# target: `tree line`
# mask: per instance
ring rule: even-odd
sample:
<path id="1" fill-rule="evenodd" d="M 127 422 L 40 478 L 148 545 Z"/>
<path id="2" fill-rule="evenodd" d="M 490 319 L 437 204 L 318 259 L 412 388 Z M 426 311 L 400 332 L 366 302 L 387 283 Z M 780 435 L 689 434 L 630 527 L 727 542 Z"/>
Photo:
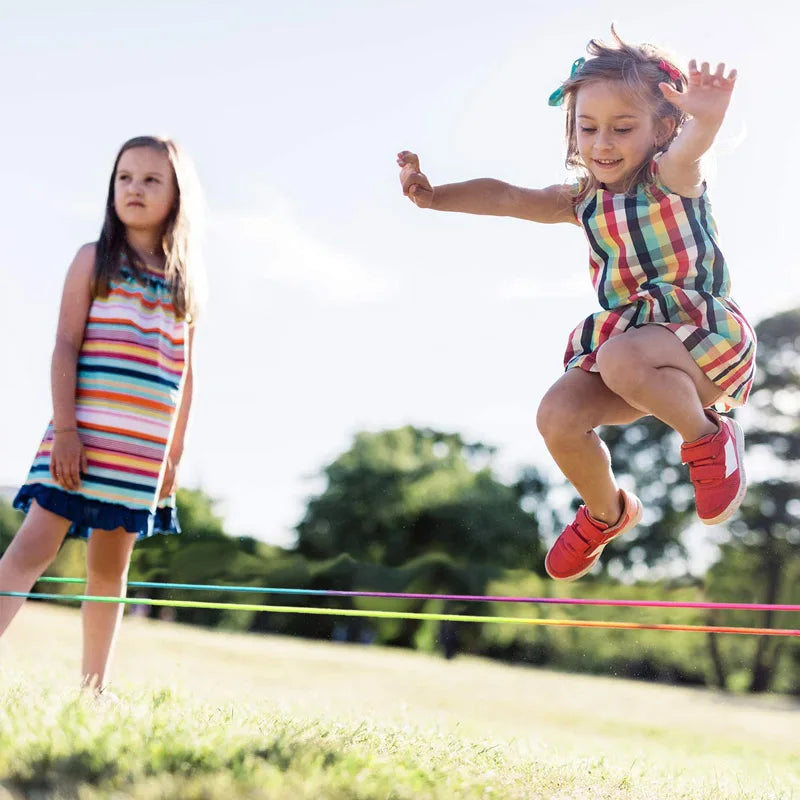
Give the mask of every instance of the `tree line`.
<path id="1" fill-rule="evenodd" d="M 546 547 L 575 509 L 563 506 L 564 487 L 534 465 L 522 469 L 513 482 L 502 482 L 493 471 L 494 448 L 485 443 L 464 441 L 460 434 L 412 427 L 357 434 L 348 450 L 324 467 L 325 489 L 308 501 L 293 548 L 282 549 L 247 537 L 229 537 L 212 499 L 200 489 L 179 491 L 180 537 L 155 537 L 139 544 L 133 553 L 131 580 L 318 589 L 354 589 L 420 593 L 578 596 L 800 604 L 800 308 L 773 316 L 758 325 L 758 374 L 744 423 L 751 481 L 740 515 L 715 534 L 721 537 L 716 560 L 703 575 L 692 574 L 684 533 L 694 520 L 693 492 L 680 462 L 678 435 L 653 418 L 602 431 L 621 481 L 633 485 L 648 510 L 639 528 L 608 546 L 600 568 L 576 584 L 555 585 L 542 572 Z M 771 690 L 800 694 L 800 643 L 795 639 L 489 625 L 447 625 L 411 620 L 375 620 L 178 608 L 179 621 L 224 628 L 372 642 L 431 650 L 442 648 L 449 657 L 459 650 L 512 661 L 757 692 Z M 711 613 L 692 610 L 560 609 L 432 601 L 313 598 L 329 607 L 461 612 L 502 616 L 547 616 L 761 626 L 799 627 L 785 611 Z M 204 599 L 301 606 L 309 601 L 304 596 L 205 593 Z M 83 575 L 82 544 L 68 543 L 53 566 L 52 574 Z M 21 516 L 0 502 L 0 550 L 4 549 L 20 522 Z"/>

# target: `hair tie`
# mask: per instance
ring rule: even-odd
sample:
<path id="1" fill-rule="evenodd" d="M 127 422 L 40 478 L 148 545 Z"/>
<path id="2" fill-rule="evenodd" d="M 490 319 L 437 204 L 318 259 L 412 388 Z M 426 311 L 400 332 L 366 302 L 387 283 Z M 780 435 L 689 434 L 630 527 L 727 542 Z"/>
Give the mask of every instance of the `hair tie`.
<path id="1" fill-rule="evenodd" d="M 558 106 L 562 105 L 564 98 L 564 83 L 572 79 L 585 63 L 586 59 L 584 57 L 580 57 L 573 62 L 570 72 L 569 78 L 563 83 L 548 97 L 548 106 Z"/>
<path id="2" fill-rule="evenodd" d="M 675 82 L 682 80 L 682 74 L 677 68 L 665 60 L 662 59 L 658 64 L 658 68 L 664 72 Z"/>

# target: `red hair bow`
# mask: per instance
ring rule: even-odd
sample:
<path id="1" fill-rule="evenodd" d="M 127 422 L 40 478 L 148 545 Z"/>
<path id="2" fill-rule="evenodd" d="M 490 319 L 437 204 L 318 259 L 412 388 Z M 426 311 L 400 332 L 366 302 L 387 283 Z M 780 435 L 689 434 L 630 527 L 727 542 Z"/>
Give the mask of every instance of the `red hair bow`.
<path id="1" fill-rule="evenodd" d="M 668 74 L 670 78 L 674 81 L 678 81 L 682 79 L 682 74 L 676 67 L 669 63 L 665 60 L 661 60 L 658 65 L 659 69 Z"/>

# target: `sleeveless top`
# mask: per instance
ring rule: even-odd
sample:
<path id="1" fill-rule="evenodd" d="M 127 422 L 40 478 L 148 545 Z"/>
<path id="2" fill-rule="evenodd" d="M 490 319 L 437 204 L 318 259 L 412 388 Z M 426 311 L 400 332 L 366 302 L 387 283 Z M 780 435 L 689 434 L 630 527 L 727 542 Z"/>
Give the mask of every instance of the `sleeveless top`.
<path id="1" fill-rule="evenodd" d="M 589 316 L 572 331 L 564 358 L 565 369 L 577 367 L 596 372 L 596 351 L 606 340 L 627 330 L 649 324 L 660 324 L 676 333 L 700 368 L 724 392 L 719 404 L 725 409 L 745 403 L 753 381 L 756 340 L 753 330 L 730 295 L 730 279 L 706 191 L 698 199 L 677 195 L 660 182 L 656 160 L 651 163 L 652 183 L 639 185 L 634 196 L 613 193 L 601 188 L 574 206 L 576 218 L 582 225 L 590 246 L 590 275 L 602 310 Z"/>
<path id="2" fill-rule="evenodd" d="M 27 511 L 33 498 L 44 507 L 73 521 L 69 535 L 88 536 L 92 528 L 111 529 L 121 527 L 142 537 L 157 532 L 178 532 L 174 496 L 159 501 L 158 497 L 186 372 L 185 350 L 188 328 L 186 320 L 177 319 L 170 290 L 161 274 L 148 270 L 135 271 L 123 262 L 119 276 L 110 281 L 108 297 L 96 297 L 91 303 L 77 365 L 76 414 L 78 431 L 89 463 L 76 493 L 57 485 L 50 473 L 50 456 L 53 440 L 53 423 L 48 425 L 26 481 L 13 505 Z"/>

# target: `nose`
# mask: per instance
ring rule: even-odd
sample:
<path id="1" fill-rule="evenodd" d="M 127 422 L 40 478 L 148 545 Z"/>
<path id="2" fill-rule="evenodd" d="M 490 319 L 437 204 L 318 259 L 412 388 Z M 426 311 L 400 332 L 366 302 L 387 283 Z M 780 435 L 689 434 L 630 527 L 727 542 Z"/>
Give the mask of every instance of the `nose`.
<path id="1" fill-rule="evenodd" d="M 611 138 L 607 131 L 598 131 L 594 141 L 595 147 L 597 149 L 603 150 L 608 149 L 611 145 Z"/>

